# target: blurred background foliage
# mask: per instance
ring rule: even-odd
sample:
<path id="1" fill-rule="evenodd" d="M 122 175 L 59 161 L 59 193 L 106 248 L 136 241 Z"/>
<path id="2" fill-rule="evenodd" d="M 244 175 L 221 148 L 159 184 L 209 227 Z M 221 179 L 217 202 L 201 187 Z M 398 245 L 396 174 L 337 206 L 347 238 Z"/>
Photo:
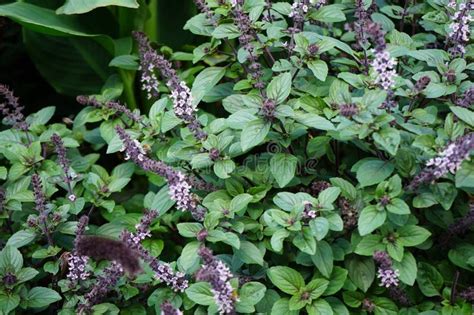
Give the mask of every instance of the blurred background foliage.
<path id="1" fill-rule="evenodd" d="M 96 94 L 109 88 L 113 97 L 120 95 L 123 101 L 128 103 L 130 107 L 143 107 L 144 100 L 135 80 L 135 65 L 131 65 L 128 69 L 124 69 L 123 60 L 119 58 L 122 66 L 118 67 L 109 64 L 118 56 L 129 55 L 134 52 L 133 43 L 130 36 L 132 30 L 142 30 L 155 42 L 169 52 L 173 50 L 192 51 L 192 47 L 199 40 L 183 28 L 187 20 L 195 14 L 196 10 L 192 0 L 92 0 L 88 1 L 66 0 L 37 0 L 15 1 L 0 0 L 0 82 L 10 85 L 20 97 L 28 112 L 33 112 L 44 106 L 54 105 L 58 107 L 57 115 L 63 117 L 78 111 L 80 105 L 75 102 L 75 96 L 82 94 Z"/>

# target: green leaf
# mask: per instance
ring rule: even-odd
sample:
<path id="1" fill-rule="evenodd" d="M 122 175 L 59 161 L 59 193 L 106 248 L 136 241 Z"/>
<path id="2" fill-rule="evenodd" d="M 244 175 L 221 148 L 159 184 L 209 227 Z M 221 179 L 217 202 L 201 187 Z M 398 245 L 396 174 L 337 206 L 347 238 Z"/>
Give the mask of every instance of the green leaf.
<path id="1" fill-rule="evenodd" d="M 271 312 L 272 315 L 298 315 L 300 311 L 290 310 L 289 305 L 289 299 L 287 298 L 284 298 L 277 300 L 273 305 Z"/>
<path id="2" fill-rule="evenodd" d="M 121 69 L 132 70 L 138 70 L 139 66 L 139 64 L 137 61 L 137 57 L 132 55 L 122 55 L 114 58 L 110 61 L 109 66 L 112 67 L 116 67 Z M 155 117 L 155 115 L 150 115 L 150 117 Z M 149 113 L 152 113 L 151 109 Z"/>
<path id="3" fill-rule="evenodd" d="M 226 68 L 222 67 L 209 67 L 200 72 L 194 81 L 191 91 L 193 98 L 193 106 L 197 106 L 204 96 L 209 93 L 216 84 L 221 80 L 225 73 Z"/>
<path id="4" fill-rule="evenodd" d="M 200 243 L 196 241 L 188 243 L 183 249 L 182 248 L 180 259 L 179 257 L 178 262 L 185 271 L 188 272 L 194 271 L 198 268 L 200 259 L 198 255 L 198 251 L 200 246 Z"/>
<path id="5" fill-rule="evenodd" d="M 404 215 L 412 213 L 410 211 L 410 210 L 409 206 L 402 200 L 398 198 L 393 198 L 395 199 L 390 200 L 390 205 L 389 203 L 386 207 L 389 212 L 400 215 Z"/>
<path id="6" fill-rule="evenodd" d="M 365 258 L 361 257 L 353 256 L 345 259 L 346 269 L 348 270 L 349 276 L 353 283 L 364 292 L 367 292 L 368 289 L 372 284 L 375 278 L 375 266 L 372 257 L 367 257 Z"/>
<path id="7" fill-rule="evenodd" d="M 383 237 L 380 235 L 375 234 L 371 234 L 363 237 L 357 245 L 354 251 L 356 254 L 361 255 L 368 256 L 372 256 L 375 251 L 380 250 L 384 251 L 384 246 L 382 242 Z"/>
<path id="8" fill-rule="evenodd" d="M 399 278 L 402 282 L 410 286 L 413 286 L 417 277 L 417 273 L 418 271 L 415 258 L 414 257 L 411 253 L 407 251 L 407 252 L 404 253 L 403 258 L 401 262 L 396 261 L 393 261 L 393 265 L 395 269 L 398 269 L 400 273 Z"/>
<path id="9" fill-rule="evenodd" d="M 17 248 L 19 248 L 28 244 L 34 240 L 37 234 L 30 230 L 20 230 L 12 235 L 8 240 L 6 246 L 11 246 Z"/>
<path id="10" fill-rule="evenodd" d="M 257 282 L 248 282 L 241 287 L 239 291 L 239 296 L 240 302 L 245 303 L 252 305 L 254 305 L 258 303 L 265 296 L 266 288 L 264 284 Z"/>
<path id="11" fill-rule="evenodd" d="M 315 254 L 316 250 L 316 241 L 309 228 L 303 228 L 302 232 L 297 234 L 293 240 L 293 244 L 299 249 L 303 252 L 307 253 L 307 254 L 311 255 Z"/>
<path id="12" fill-rule="evenodd" d="M 186 296 L 192 301 L 200 305 L 213 305 L 215 302 L 213 294 L 211 290 L 210 284 L 206 282 L 200 282 L 192 284 L 186 290 Z"/>
<path id="13" fill-rule="evenodd" d="M 451 111 L 460 119 L 472 127 L 474 127 L 474 112 L 466 108 L 461 107 L 457 106 L 450 106 Z"/>
<path id="14" fill-rule="evenodd" d="M 320 130 L 335 130 L 335 126 L 328 120 L 320 116 L 311 113 L 295 112 L 294 118 L 303 125 Z"/>
<path id="15" fill-rule="evenodd" d="M 8 314 L 12 311 L 19 305 L 20 301 L 20 296 L 17 294 L 10 292 L 0 292 L 0 313 L 4 314 Z"/>
<path id="16" fill-rule="evenodd" d="M 63 6 L 59 7 L 56 11 L 57 14 L 80 14 L 88 12 L 100 7 L 114 6 L 118 6 L 130 8 L 138 8 L 139 6 L 136 0 L 66 0 Z"/>
<path id="17" fill-rule="evenodd" d="M 240 32 L 237 26 L 231 23 L 225 23 L 227 24 L 222 24 L 216 27 L 214 31 L 212 32 L 212 36 L 217 39 L 225 39 L 223 38 L 231 39 L 236 38 L 240 36 Z"/>
<path id="18" fill-rule="evenodd" d="M 230 203 L 229 210 L 233 212 L 237 212 L 242 210 L 246 208 L 248 204 L 252 201 L 253 197 L 252 195 L 245 193 L 244 194 L 240 194 L 236 196 L 232 199 Z"/>
<path id="19" fill-rule="evenodd" d="M 0 166 L 0 180 L 4 180 L 8 177 L 7 176 L 8 171 L 6 167 L 2 166 Z"/>
<path id="20" fill-rule="evenodd" d="M 441 290 L 443 286 L 444 281 L 442 275 L 432 265 L 425 263 L 418 263 L 418 272 L 416 280 L 419 288 L 424 295 L 430 297 L 437 296 L 441 295 Z"/>
<path id="21" fill-rule="evenodd" d="M 241 241 L 241 245 L 239 250 L 234 248 L 235 255 L 246 264 L 257 264 L 262 266 L 264 261 L 263 259 L 263 255 L 259 249 L 252 243 L 248 241 Z"/>
<path id="22" fill-rule="evenodd" d="M 329 231 L 329 223 L 327 219 L 323 217 L 317 217 L 309 222 L 309 225 L 313 234 L 316 238 L 319 242 L 320 241 L 326 236 Z"/>
<path id="23" fill-rule="evenodd" d="M 17 283 L 22 283 L 30 280 L 34 278 L 40 272 L 36 270 L 37 269 L 27 267 L 29 268 L 23 268 L 16 274 L 17 278 Z"/>
<path id="24" fill-rule="evenodd" d="M 39 308 L 47 306 L 62 299 L 60 295 L 55 291 L 51 289 L 44 287 L 33 287 L 28 293 L 25 298 L 22 302 L 22 306 L 25 302 L 25 306 L 29 308 Z"/>
<path id="25" fill-rule="evenodd" d="M 383 128 L 382 130 L 373 134 L 373 138 L 376 144 L 378 145 L 394 157 L 396 154 L 401 140 L 400 133 L 397 129 L 391 128 Z"/>
<path id="26" fill-rule="evenodd" d="M 17 272 L 22 268 L 23 264 L 23 258 L 20 252 L 15 247 L 9 246 L 5 246 L 0 253 L 0 273 L 3 273 L 7 271 L 13 272 Z"/>
<path id="27" fill-rule="evenodd" d="M 331 246 L 325 241 L 320 241 L 322 242 L 318 242 L 317 249 L 316 253 L 310 257 L 311 259 L 323 276 L 329 278 L 332 272 L 333 268 L 333 254 Z"/>
<path id="28" fill-rule="evenodd" d="M 456 173 L 455 178 L 455 182 L 456 188 L 468 188 L 470 192 L 473 191 L 474 185 L 474 163 L 463 163 L 461 167 Z"/>
<path id="29" fill-rule="evenodd" d="M 319 202 L 325 207 L 327 207 L 334 203 L 338 197 L 342 190 L 338 187 L 330 187 L 320 192 L 320 193 L 318 197 Z"/>
<path id="30" fill-rule="evenodd" d="M 316 78 L 321 81 L 325 81 L 328 73 L 328 68 L 327 63 L 321 60 L 314 60 L 316 61 L 312 61 L 308 62 L 308 66 L 309 68 L 313 73 Z"/>
<path id="31" fill-rule="evenodd" d="M 428 239 L 431 234 L 428 230 L 422 227 L 414 225 L 407 225 L 402 227 L 397 230 L 399 237 L 398 239 L 402 245 L 408 247 L 412 246 L 416 246 L 422 243 Z"/>
<path id="32" fill-rule="evenodd" d="M 382 211 L 378 210 L 376 206 L 370 205 L 362 210 L 359 217 L 358 222 L 358 229 L 361 236 L 367 235 L 379 227 L 384 224 L 387 216 L 386 212 L 383 209 Z"/>
<path id="33" fill-rule="evenodd" d="M 267 274 L 273 284 L 277 287 L 282 291 L 288 294 L 293 295 L 297 294 L 301 288 L 305 286 L 304 280 L 300 273 L 293 269 L 288 267 L 280 266 L 272 267 L 267 271 Z"/>
<path id="34" fill-rule="evenodd" d="M 271 123 L 265 122 L 261 119 L 257 119 L 247 123 L 244 128 L 241 134 L 241 146 L 243 151 L 246 151 L 251 148 L 258 145 L 263 142 L 267 135 L 270 129 Z"/>
<path id="35" fill-rule="evenodd" d="M 310 18 L 324 23 L 330 23 L 341 22 L 346 20 L 346 18 L 342 10 L 340 5 L 339 5 L 333 4 L 335 5 L 326 5 L 322 7 L 318 10 L 310 15 Z"/>
<path id="36" fill-rule="evenodd" d="M 394 170 L 394 166 L 391 162 L 374 159 L 368 159 L 360 162 L 356 164 L 357 167 L 356 172 L 356 176 L 358 180 L 362 187 L 370 186 L 381 182 L 390 176 Z"/>
<path id="37" fill-rule="evenodd" d="M 320 297 L 326 290 L 329 284 L 329 281 L 325 279 L 319 278 L 318 278 L 309 282 L 304 289 L 305 291 L 309 292 L 312 299 L 316 299 Z"/>
<path id="38" fill-rule="evenodd" d="M 272 174 L 276 180 L 280 188 L 285 187 L 293 178 L 295 176 L 298 160 L 295 156 L 285 153 L 275 153 L 270 160 L 270 170 Z"/>
<path id="39" fill-rule="evenodd" d="M 230 159 L 223 159 L 225 160 L 220 160 L 216 161 L 213 167 L 214 173 L 220 178 L 225 179 L 230 177 L 229 173 L 232 173 L 235 168 L 235 163 Z"/>
<path id="40" fill-rule="evenodd" d="M 274 250 L 278 252 L 282 250 L 283 246 L 283 243 L 286 237 L 287 238 L 290 234 L 290 232 L 285 229 L 278 229 L 277 231 L 272 234 L 270 242 L 273 249 Z"/>
<path id="41" fill-rule="evenodd" d="M 288 97 L 290 95 L 292 82 L 292 78 L 291 74 L 287 72 L 288 73 L 283 73 L 273 78 L 269 84 L 267 88 L 267 94 L 269 98 L 275 101 L 279 104 L 283 103 Z"/>
<path id="42" fill-rule="evenodd" d="M 329 285 L 324 293 L 325 296 L 328 296 L 333 295 L 339 291 L 344 285 L 345 282 L 347 278 L 348 272 L 346 269 L 336 266 L 335 266 L 330 277 Z"/>

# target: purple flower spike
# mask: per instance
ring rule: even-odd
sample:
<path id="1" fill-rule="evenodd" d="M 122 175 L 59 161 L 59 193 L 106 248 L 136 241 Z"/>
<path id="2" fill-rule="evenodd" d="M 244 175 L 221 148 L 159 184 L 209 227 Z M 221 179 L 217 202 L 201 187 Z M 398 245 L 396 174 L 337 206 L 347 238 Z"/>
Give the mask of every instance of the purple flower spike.
<path id="1" fill-rule="evenodd" d="M 182 315 L 183 313 L 179 310 L 173 307 L 173 306 L 169 301 L 165 301 L 165 302 L 161 304 L 161 315 Z"/>
<path id="2" fill-rule="evenodd" d="M 453 57 L 458 57 L 463 56 L 466 52 L 466 46 L 469 42 L 470 38 L 470 24 L 473 20 L 471 12 L 474 8 L 474 2 L 468 0 L 467 3 L 461 3 L 456 6 L 456 2 L 454 1 L 449 4 L 451 8 L 455 9 L 455 13 L 451 17 L 451 22 L 447 36 L 446 44 L 451 46 L 449 51 Z"/>
<path id="3" fill-rule="evenodd" d="M 26 123 L 25 118 L 22 112 L 23 108 L 19 103 L 17 97 L 15 97 L 13 93 L 6 85 L 0 84 L 0 95 L 4 95 L 3 96 L 6 102 L 4 103 L 0 103 L 0 111 L 3 115 L 7 123 L 11 125 L 15 128 L 26 132 L 28 131 L 29 125 Z"/>
<path id="4" fill-rule="evenodd" d="M 131 111 L 124 105 L 117 101 L 110 101 L 103 103 L 99 102 L 95 97 L 81 95 L 76 98 L 77 102 L 81 104 L 81 105 L 85 105 L 92 106 L 96 108 L 106 108 L 116 113 L 123 114 L 131 120 L 136 123 L 143 124 L 143 118 L 139 115 Z"/>
<path id="5" fill-rule="evenodd" d="M 202 247 L 198 253 L 204 263 L 201 269 L 197 273 L 195 278 L 199 281 L 205 281 L 210 283 L 212 292 L 220 314 L 235 314 L 235 306 L 236 298 L 233 293 L 233 289 L 229 281 L 233 276 L 228 267 L 221 261 L 217 259 L 212 255 L 212 251 L 206 247 Z"/>
<path id="6" fill-rule="evenodd" d="M 374 260 L 379 266 L 377 276 L 380 280 L 380 285 L 386 287 L 386 288 L 398 286 L 399 282 L 399 270 L 393 269 L 391 260 L 389 256 L 386 252 L 380 251 L 376 251 L 373 256 Z"/>
<path id="7" fill-rule="evenodd" d="M 68 258 L 69 272 L 66 276 L 71 281 L 70 288 L 76 285 L 78 280 L 86 280 L 90 275 L 90 273 L 86 271 L 86 268 L 89 257 L 77 254 L 77 248 L 79 245 L 80 241 L 84 234 L 89 220 L 88 216 L 83 215 L 79 220 L 75 234 L 74 246 L 73 250 Z"/>
<path id="8" fill-rule="evenodd" d="M 203 131 L 200 123 L 197 119 L 196 114 L 197 109 L 193 103 L 193 99 L 189 88 L 185 82 L 181 81 L 176 72 L 173 68 L 171 63 L 162 56 L 157 53 L 151 46 L 145 34 L 140 32 L 134 32 L 133 35 L 139 45 L 140 58 L 142 74 L 142 80 L 145 90 L 149 91 L 149 97 L 155 97 L 159 95 L 157 89 L 158 83 L 157 79 L 154 75 L 154 71 L 158 70 L 167 83 L 166 84 L 170 90 L 173 103 L 174 112 L 176 116 L 185 122 L 189 129 L 197 139 L 202 141 L 207 138 L 207 134 Z"/>
<path id="9" fill-rule="evenodd" d="M 52 246 L 53 242 L 48 226 L 48 212 L 46 208 L 46 198 L 43 191 L 42 183 L 41 179 L 39 175 L 35 173 L 32 176 L 31 183 L 32 181 L 33 190 L 35 201 L 35 209 L 38 213 L 38 224 L 41 228 L 42 232 L 47 239 L 50 246 Z"/>
<path id="10" fill-rule="evenodd" d="M 422 172 L 415 177 L 408 186 L 408 189 L 414 190 L 422 184 L 435 181 L 437 179 L 450 172 L 454 175 L 461 165 L 463 161 L 468 159 L 472 150 L 474 149 L 474 133 L 467 134 L 467 135 L 460 137 L 451 143 L 436 157 L 429 160 Z"/>
<path id="11" fill-rule="evenodd" d="M 459 106 L 466 108 L 467 108 L 471 107 L 474 103 L 474 87 L 470 87 L 464 94 L 462 97 L 456 100 L 456 105 Z"/>
<path id="12" fill-rule="evenodd" d="M 197 204 L 196 197 L 191 191 L 191 185 L 185 175 L 179 171 L 177 171 L 160 161 L 153 160 L 147 157 L 139 142 L 131 138 L 124 129 L 117 125 L 116 130 L 124 145 L 123 149 L 128 157 L 136 164 L 146 171 L 152 172 L 166 178 L 169 186 L 169 193 L 172 200 L 176 201 L 177 208 L 182 211 L 190 211 L 193 216 L 196 220 L 202 220 L 204 216 L 204 209 Z"/>

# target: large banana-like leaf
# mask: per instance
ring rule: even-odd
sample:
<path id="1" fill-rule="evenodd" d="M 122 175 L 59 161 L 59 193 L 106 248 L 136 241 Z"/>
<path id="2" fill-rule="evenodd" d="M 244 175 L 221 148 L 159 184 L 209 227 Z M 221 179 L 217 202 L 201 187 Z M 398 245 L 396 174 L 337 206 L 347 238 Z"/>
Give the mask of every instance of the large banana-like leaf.
<path id="1" fill-rule="evenodd" d="M 63 6 L 62 6 L 56 10 L 56 14 L 80 14 L 88 12 L 100 7 L 113 6 L 118 6 L 130 8 L 138 8 L 138 4 L 136 0 L 66 0 Z"/>

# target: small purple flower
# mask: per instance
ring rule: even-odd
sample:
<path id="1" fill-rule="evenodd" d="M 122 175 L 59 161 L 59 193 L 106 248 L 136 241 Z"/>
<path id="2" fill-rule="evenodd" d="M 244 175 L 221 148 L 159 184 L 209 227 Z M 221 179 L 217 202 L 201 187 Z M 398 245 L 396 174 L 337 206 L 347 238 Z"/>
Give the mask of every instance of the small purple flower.
<path id="1" fill-rule="evenodd" d="M 7 123 L 13 126 L 13 128 L 21 130 L 27 132 L 29 127 L 25 120 L 25 118 L 22 112 L 23 108 L 19 103 L 17 97 L 15 97 L 13 93 L 6 85 L 0 84 L 0 95 L 3 95 L 4 99 L 5 99 L 6 103 L 0 103 L 0 111 L 3 115 Z"/>
<path id="2" fill-rule="evenodd" d="M 318 196 L 319 194 L 319 193 L 328 188 L 332 186 L 331 185 L 329 182 L 325 181 L 313 181 L 310 188 L 311 194 L 314 196 Z"/>
<path id="3" fill-rule="evenodd" d="M 449 144 L 438 156 L 429 160 L 422 172 L 415 177 L 408 186 L 409 190 L 413 190 L 424 183 L 431 182 L 450 172 L 454 175 L 461 165 L 463 161 L 468 159 L 472 150 L 474 149 L 474 133 L 470 133 L 457 139 Z"/>
<path id="4" fill-rule="evenodd" d="M 216 161 L 218 160 L 220 155 L 220 151 L 216 148 L 211 148 L 209 151 L 209 157 L 211 160 L 212 161 Z"/>
<path id="5" fill-rule="evenodd" d="M 467 108 L 471 107 L 474 103 L 474 87 L 471 87 L 467 90 L 466 90 L 462 97 L 457 99 L 456 101 L 456 105 L 459 106 L 466 108 Z"/>
<path id="6" fill-rule="evenodd" d="M 344 223 L 344 228 L 348 230 L 350 230 L 357 226 L 358 220 L 358 212 L 356 208 L 349 202 L 349 200 L 344 197 L 339 197 L 338 200 L 338 205 L 341 211 L 341 216 Z"/>
<path id="7" fill-rule="evenodd" d="M 233 293 L 233 289 L 229 281 L 233 276 L 228 267 L 221 261 L 217 259 L 212 255 L 212 251 L 205 247 L 202 247 L 198 253 L 204 263 L 200 270 L 196 273 L 196 279 L 199 281 L 205 281 L 210 283 L 212 292 L 220 314 L 235 314 L 235 306 L 236 298 Z"/>
<path id="8" fill-rule="evenodd" d="M 470 303 L 474 303 L 474 286 L 471 286 L 464 290 L 465 291 L 460 292 L 459 296 L 463 299 L 464 299 L 470 302 Z"/>
<path id="9" fill-rule="evenodd" d="M 182 315 L 183 313 L 178 309 L 174 308 L 174 306 L 168 301 L 166 301 L 161 304 L 161 315 Z"/>
<path id="10" fill-rule="evenodd" d="M 272 121 L 275 119 L 275 115 L 276 103 L 274 100 L 267 98 L 265 98 L 263 102 L 263 104 L 261 108 L 261 113 L 262 115 L 265 119 L 266 120 L 271 122 Z"/>
<path id="11" fill-rule="evenodd" d="M 78 280 L 85 280 L 91 275 L 86 269 L 88 258 L 87 256 L 79 255 L 76 249 L 80 241 L 84 234 L 89 220 L 88 216 L 84 215 L 79 220 L 75 233 L 74 248 L 69 257 L 68 258 L 69 272 L 66 276 L 71 282 L 70 286 L 72 287 L 75 286 Z"/>
<path id="12" fill-rule="evenodd" d="M 395 83 L 395 77 L 397 76 L 396 72 L 394 68 L 397 63 L 395 59 L 390 57 L 390 53 L 386 50 L 382 50 L 384 51 L 375 52 L 375 58 L 371 64 L 377 74 L 376 78 L 375 83 L 381 86 L 385 90 L 390 90 L 394 87 Z"/>
<path id="13" fill-rule="evenodd" d="M 17 283 L 17 279 L 16 275 L 10 272 L 6 272 L 2 278 L 2 281 L 5 286 L 10 287 Z"/>
<path id="14" fill-rule="evenodd" d="M 449 6 L 455 9 L 455 13 L 451 17 L 451 22 L 447 36 L 447 40 L 446 41 L 447 45 L 451 45 L 449 51 L 453 57 L 458 57 L 464 55 L 466 51 L 465 46 L 469 43 L 470 37 L 470 24 L 473 20 L 471 12 L 474 8 L 474 4 L 471 0 L 467 0 L 467 3 L 462 2 L 456 7 L 455 2 Z"/>
<path id="15" fill-rule="evenodd" d="M 139 142 L 131 138 L 124 129 L 117 125 L 116 130 L 124 145 L 123 149 L 126 153 L 126 157 L 130 158 L 132 161 L 146 171 L 150 171 L 166 178 L 169 188 L 169 194 L 171 199 L 175 201 L 179 210 L 184 211 L 190 211 L 193 216 L 198 220 L 202 220 L 204 215 L 204 209 L 197 204 L 195 195 L 191 191 L 191 184 L 185 175 L 179 171 L 177 171 L 160 161 L 153 160 L 147 157 Z"/>
<path id="16" fill-rule="evenodd" d="M 309 4 L 307 0 L 297 0 L 292 4 L 291 11 L 288 16 L 292 19 L 295 24 L 296 25 L 300 25 L 300 30 L 301 28 L 301 24 L 304 23 L 305 17 L 309 10 Z"/>
<path id="17" fill-rule="evenodd" d="M 362 302 L 362 308 L 368 312 L 371 313 L 375 310 L 376 305 L 372 301 L 367 298 L 365 298 Z"/>
<path id="18" fill-rule="evenodd" d="M 312 203 L 308 201 L 304 201 L 303 204 L 304 204 L 304 208 L 302 214 L 302 219 L 308 221 L 309 221 L 316 218 L 317 217 L 317 213 L 313 208 L 313 207 Z"/>
<path id="19" fill-rule="evenodd" d="M 380 251 L 376 251 L 373 255 L 374 260 L 379 266 L 377 276 L 380 280 L 380 285 L 387 288 L 395 286 L 398 286 L 399 282 L 399 270 L 395 270 L 392 266 L 392 262 L 389 256 L 386 252 Z"/>

